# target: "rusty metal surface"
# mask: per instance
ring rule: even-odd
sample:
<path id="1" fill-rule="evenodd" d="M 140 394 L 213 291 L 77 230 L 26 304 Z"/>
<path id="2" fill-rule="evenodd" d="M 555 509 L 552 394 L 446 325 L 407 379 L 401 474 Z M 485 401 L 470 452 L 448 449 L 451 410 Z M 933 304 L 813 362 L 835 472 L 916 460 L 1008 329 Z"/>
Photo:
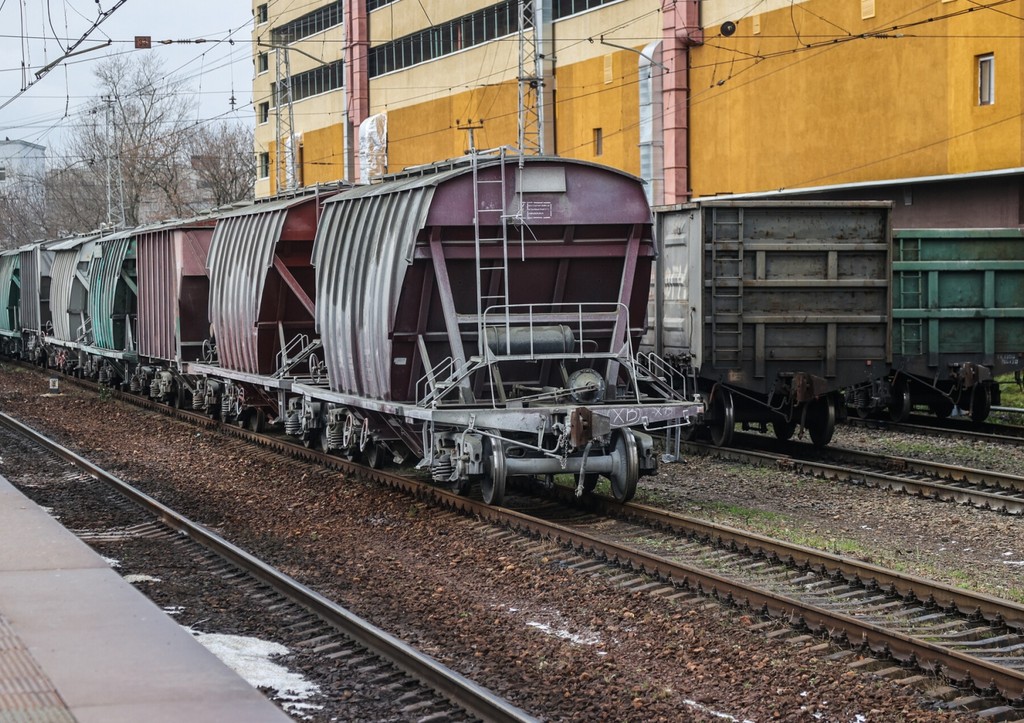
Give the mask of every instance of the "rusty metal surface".
<path id="1" fill-rule="evenodd" d="M 200 357 L 202 343 L 209 333 L 209 280 L 206 273 L 206 264 L 213 232 L 213 219 L 192 224 L 187 224 L 142 231 L 137 235 L 138 293 L 138 351 L 142 357 L 167 361 L 193 361 Z"/>

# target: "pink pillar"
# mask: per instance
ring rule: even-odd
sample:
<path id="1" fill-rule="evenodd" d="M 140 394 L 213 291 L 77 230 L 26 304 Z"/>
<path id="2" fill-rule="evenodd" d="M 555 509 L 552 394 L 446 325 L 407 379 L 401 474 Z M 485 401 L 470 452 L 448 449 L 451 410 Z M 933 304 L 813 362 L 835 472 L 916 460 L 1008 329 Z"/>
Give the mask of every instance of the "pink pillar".
<path id="1" fill-rule="evenodd" d="M 359 141 L 358 136 L 359 124 L 369 116 L 368 49 L 369 45 L 368 14 L 366 8 L 366 0 L 351 0 L 344 4 L 344 30 L 345 34 L 344 55 L 344 90 L 347 113 L 346 126 L 346 135 L 351 141 L 348 150 L 351 159 L 350 180 L 359 177 L 358 156 Z"/>
<path id="2" fill-rule="evenodd" d="M 670 204 L 688 201 L 691 195 L 689 169 L 689 48 L 703 43 L 703 32 L 699 24 L 699 0 L 662 0 L 663 22 L 663 58 L 668 69 L 663 81 L 664 125 L 664 196 L 663 203 Z"/>

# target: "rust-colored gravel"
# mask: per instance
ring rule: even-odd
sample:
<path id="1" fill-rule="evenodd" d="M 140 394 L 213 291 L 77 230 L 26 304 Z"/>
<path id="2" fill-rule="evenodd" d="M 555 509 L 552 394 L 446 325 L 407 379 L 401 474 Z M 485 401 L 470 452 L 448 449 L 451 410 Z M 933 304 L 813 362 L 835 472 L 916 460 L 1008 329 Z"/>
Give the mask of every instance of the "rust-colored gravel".
<path id="1" fill-rule="evenodd" d="M 681 603 L 619 589 L 494 538 L 470 520 L 425 507 L 408 498 L 283 459 L 260 460 L 257 448 L 65 385 L 62 396 L 47 396 L 46 376 L 5 366 L 0 369 L 0 409 L 48 431 L 69 446 L 133 480 L 155 497 L 220 530 L 222 534 L 537 715 L 552 720 L 665 721 L 778 720 L 869 721 L 937 721 L 970 718 L 928 709 L 917 691 L 854 672 L 812 647 L 821 641 L 795 644 L 769 639 L 749 617 L 705 602 Z M 774 511 L 789 529 L 814 529 L 823 539 L 842 538 L 865 525 L 889 528 L 883 537 L 857 533 L 857 539 L 872 539 L 880 558 L 896 549 L 920 550 L 924 544 L 907 521 L 906 501 L 884 493 L 862 490 L 855 496 L 831 483 L 763 477 L 761 471 L 697 461 L 694 465 L 667 465 L 658 478 L 641 480 L 646 494 L 683 511 L 701 510 L 737 522 L 721 503 Z M 978 519 L 1008 535 L 1017 530 L 1020 521 L 918 501 L 917 516 L 964 514 L 964 530 Z M 875 515 L 868 522 L 858 516 L 868 509 Z M 854 501 L 854 514 L 843 503 Z"/>

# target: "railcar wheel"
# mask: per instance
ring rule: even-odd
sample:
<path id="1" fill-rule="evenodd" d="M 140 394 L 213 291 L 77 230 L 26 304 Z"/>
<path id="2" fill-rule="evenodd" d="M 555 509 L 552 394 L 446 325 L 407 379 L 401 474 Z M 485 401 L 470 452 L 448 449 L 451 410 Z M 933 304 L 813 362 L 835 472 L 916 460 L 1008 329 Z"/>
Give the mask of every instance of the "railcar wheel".
<path id="1" fill-rule="evenodd" d="M 610 479 L 613 496 L 619 503 L 626 503 L 634 497 L 639 476 L 639 455 L 635 436 L 629 429 L 621 429 L 616 434 L 613 453 L 618 456 L 618 462 L 613 469 Z"/>
<path id="2" fill-rule="evenodd" d="M 911 398 L 910 385 L 906 383 L 897 383 L 893 389 L 893 399 L 889 406 L 889 413 L 890 419 L 894 422 L 902 422 L 909 416 L 911 409 Z"/>
<path id="3" fill-rule="evenodd" d="M 836 416 L 834 403 L 831 397 L 825 397 L 809 403 L 806 415 L 806 425 L 814 446 L 820 448 L 828 445 L 834 435 Z"/>
<path id="4" fill-rule="evenodd" d="M 735 410 L 732 396 L 730 392 L 722 387 L 713 392 L 712 411 L 712 418 L 708 425 L 712 443 L 719 447 L 727 446 L 732 442 L 735 425 Z"/>
<path id="5" fill-rule="evenodd" d="M 321 428 L 319 438 L 319 444 L 322 451 L 329 454 L 330 450 L 329 435 L 328 427 L 326 425 Z"/>
<path id="6" fill-rule="evenodd" d="M 983 384 L 978 384 L 973 388 L 971 402 L 971 415 L 973 423 L 980 424 L 986 420 L 991 410 L 991 398 L 990 391 L 987 385 Z"/>
<path id="7" fill-rule="evenodd" d="M 255 408 L 252 411 L 248 419 L 248 428 L 255 433 L 261 433 L 265 431 L 266 421 L 266 412 L 261 408 Z"/>
<path id="8" fill-rule="evenodd" d="M 504 450 L 500 442 L 487 437 L 486 446 L 487 469 L 481 481 L 481 491 L 484 503 L 491 505 L 500 505 L 503 501 L 505 495 L 506 477 L 506 459 Z"/>
<path id="9" fill-rule="evenodd" d="M 366 462 L 372 468 L 378 470 L 384 468 L 387 457 L 386 450 L 380 443 L 370 442 L 365 451 Z"/>
<path id="10" fill-rule="evenodd" d="M 779 441 L 787 441 L 791 439 L 796 429 L 796 421 L 791 419 L 783 420 L 776 418 L 771 421 L 774 434 Z"/>

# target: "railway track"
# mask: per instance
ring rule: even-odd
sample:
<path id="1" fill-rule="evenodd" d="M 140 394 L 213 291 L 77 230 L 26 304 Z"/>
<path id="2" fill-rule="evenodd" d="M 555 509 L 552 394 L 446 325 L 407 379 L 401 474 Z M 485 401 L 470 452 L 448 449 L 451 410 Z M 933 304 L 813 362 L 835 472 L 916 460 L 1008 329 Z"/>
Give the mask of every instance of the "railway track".
<path id="1" fill-rule="evenodd" d="M 986 422 L 976 425 L 968 419 L 954 418 L 941 419 L 933 416 L 912 415 L 902 422 L 893 422 L 889 420 L 872 418 L 862 419 L 852 416 L 847 418 L 845 423 L 866 428 L 916 434 L 924 436 L 960 438 L 1014 445 L 1024 445 L 1024 426 Z"/>
<path id="2" fill-rule="evenodd" d="M 90 543 L 138 536 L 176 546 L 184 536 L 196 549 L 182 551 L 221 578 L 234 580 L 277 617 L 283 617 L 299 648 L 314 648 L 347 672 L 346 685 L 362 679 L 365 684 L 393 694 L 396 700 L 393 712 L 403 718 L 442 717 L 446 720 L 534 721 L 529 714 L 338 605 L 234 545 L 208 529 L 188 519 L 68 449 L 9 416 L 0 413 L 0 426 L 45 449 L 74 468 L 77 487 L 99 482 L 110 496 L 111 491 L 137 505 L 152 518 L 112 531 L 90 531 L 81 536 Z"/>
<path id="3" fill-rule="evenodd" d="M 620 505 L 599 497 L 588 510 L 572 503 L 572 490 L 555 487 L 549 503 L 539 507 L 530 500 L 522 510 L 493 511 L 492 516 L 508 514 L 508 524 L 637 571 L 639 584 L 655 580 L 668 581 L 799 625 L 808 631 L 863 645 L 898 662 L 940 672 L 961 685 L 973 686 L 980 691 L 996 689 L 1009 701 L 1024 706 L 1024 606 L 880 568 L 873 565 L 637 504 Z"/>
<path id="4" fill-rule="evenodd" d="M 772 465 L 823 478 L 897 491 L 928 498 L 971 505 L 981 508 L 1014 515 L 1024 514 L 1024 476 L 866 452 L 833 446 L 820 451 L 798 443 L 784 444 L 767 436 L 737 433 L 737 442 L 742 446 L 721 448 L 699 443 L 686 443 L 685 450 L 689 453 L 760 465 Z"/>
<path id="5" fill-rule="evenodd" d="M 900 667 L 934 672 L 976 692 L 975 696 L 962 696 L 951 705 L 983 710 L 985 715 L 1011 721 L 1024 713 L 1024 606 L 973 593 L 803 547 L 637 505 L 622 506 L 596 497 L 588 508 L 572 502 L 571 490 L 554 487 L 541 502 L 534 496 L 523 498 L 513 494 L 506 508 L 495 508 L 408 477 L 362 467 L 285 440 L 224 426 L 225 431 L 299 458 L 317 461 L 370 478 L 430 502 L 530 536 L 543 538 L 595 560 L 608 561 L 626 570 L 617 584 L 633 589 L 671 585 L 691 594 L 710 595 L 729 604 L 746 606 L 752 613 L 785 620 L 812 634 L 820 635 L 894 659 Z M 170 413 L 177 411 L 126 394 L 131 401 Z M 198 418 L 203 424 L 218 424 L 204 417 Z"/>

